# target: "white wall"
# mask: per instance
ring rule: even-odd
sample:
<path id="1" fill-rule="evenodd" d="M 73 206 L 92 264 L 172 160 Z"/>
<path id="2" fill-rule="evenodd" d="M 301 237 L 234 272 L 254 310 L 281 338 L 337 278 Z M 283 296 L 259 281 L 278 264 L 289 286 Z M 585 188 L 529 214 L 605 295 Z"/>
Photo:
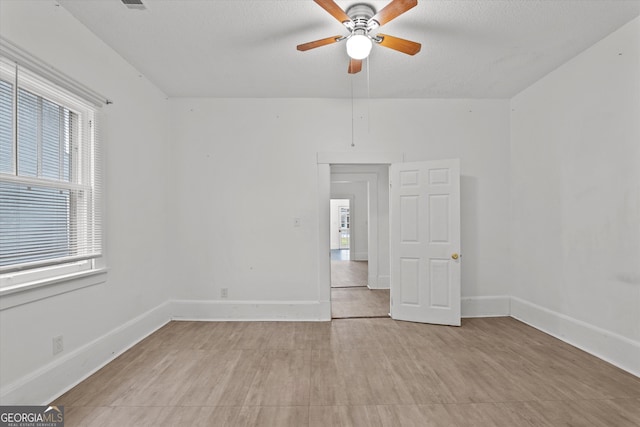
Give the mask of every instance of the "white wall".
<path id="1" fill-rule="evenodd" d="M 464 255 L 462 293 L 467 298 L 507 295 L 508 287 L 509 102 L 504 100 L 369 100 L 371 105 L 356 114 L 355 147 L 351 147 L 351 101 L 346 99 L 170 99 L 173 180 L 170 190 L 175 196 L 170 212 L 175 221 L 173 237 L 177 243 L 174 255 L 176 296 L 185 301 L 178 316 L 211 318 L 235 315 L 223 306 L 235 303 L 234 310 L 250 304 L 257 311 L 264 305 L 309 304 L 320 299 L 318 255 L 319 242 L 318 171 L 317 152 L 348 151 L 363 153 L 381 151 L 406 153 L 406 161 L 449 158 L 462 158 L 462 242 Z M 220 288 L 229 288 L 229 301 L 220 301 Z M 292 219 L 282 215 L 280 206 L 289 206 Z M 293 227 L 292 217 L 302 218 L 301 227 Z M 189 311 L 190 300 L 195 311 L 197 305 L 197 316 Z M 208 309 L 202 309 L 202 301 L 210 302 Z M 280 314 L 290 319 L 294 312 Z"/>
<path id="2" fill-rule="evenodd" d="M 513 263 L 512 314 L 638 374 L 640 368 L 640 18 L 626 25 L 513 98 L 511 104 L 511 227 Z"/>
<path id="3" fill-rule="evenodd" d="M 168 313 L 157 317 L 154 310 L 166 302 L 169 296 L 169 286 L 163 267 L 167 265 L 167 231 L 168 226 L 166 184 L 168 164 L 165 121 L 167 110 L 165 96 L 119 56 L 53 1 L 0 1 L 0 34 L 39 58 L 91 88 L 113 100 L 114 104 L 106 107 L 106 211 L 108 268 L 107 279 L 105 283 L 0 311 L 0 404 L 19 403 L 42 404 L 141 337 L 168 319 Z M 64 352 L 52 357 L 52 336 L 64 336 Z"/>

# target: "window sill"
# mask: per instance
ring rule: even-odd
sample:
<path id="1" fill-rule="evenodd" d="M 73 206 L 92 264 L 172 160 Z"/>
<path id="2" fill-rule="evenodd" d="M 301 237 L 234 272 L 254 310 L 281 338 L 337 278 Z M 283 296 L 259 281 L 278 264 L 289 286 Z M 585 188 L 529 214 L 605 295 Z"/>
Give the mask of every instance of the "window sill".
<path id="1" fill-rule="evenodd" d="M 102 283 L 106 281 L 107 268 L 99 268 L 60 276 L 31 282 L 5 288 L 0 290 L 0 311 L 53 296 Z"/>

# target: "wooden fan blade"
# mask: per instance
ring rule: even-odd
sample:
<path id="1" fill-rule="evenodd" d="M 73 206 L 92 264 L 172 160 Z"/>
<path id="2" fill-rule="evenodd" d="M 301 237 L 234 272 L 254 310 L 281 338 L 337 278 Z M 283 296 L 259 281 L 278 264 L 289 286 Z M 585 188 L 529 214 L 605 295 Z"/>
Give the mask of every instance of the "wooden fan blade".
<path id="1" fill-rule="evenodd" d="M 410 55 L 414 55 L 421 50 L 421 44 L 419 43 L 404 39 L 387 35 L 381 34 L 377 34 L 377 36 L 383 39 L 378 43 L 385 47 L 390 48 L 403 53 Z"/>
<path id="2" fill-rule="evenodd" d="M 349 74 L 354 74 L 360 72 L 362 69 L 362 60 L 359 60 L 351 58 L 350 61 L 348 71 Z"/>
<path id="3" fill-rule="evenodd" d="M 393 0 L 375 15 L 370 19 L 377 22 L 381 26 L 385 24 L 400 15 L 417 5 L 417 0 Z"/>
<path id="4" fill-rule="evenodd" d="M 302 51 L 306 51 L 315 48 L 323 46 L 334 43 L 340 40 L 343 36 L 338 35 L 314 41 L 298 45 L 296 50 Z"/>
<path id="5" fill-rule="evenodd" d="M 313 0 L 324 9 L 336 19 L 342 23 L 351 21 L 351 18 L 347 15 L 345 11 L 332 0 Z"/>

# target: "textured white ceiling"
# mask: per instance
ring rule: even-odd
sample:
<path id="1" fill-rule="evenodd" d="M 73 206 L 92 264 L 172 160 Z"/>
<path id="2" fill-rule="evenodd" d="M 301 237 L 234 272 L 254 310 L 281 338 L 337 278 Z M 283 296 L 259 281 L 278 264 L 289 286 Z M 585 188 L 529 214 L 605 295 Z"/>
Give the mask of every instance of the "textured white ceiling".
<path id="1" fill-rule="evenodd" d="M 423 43 L 422 51 L 413 57 L 376 45 L 361 73 L 351 76 L 347 73 L 348 58 L 343 42 L 304 52 L 296 51 L 297 44 L 347 32 L 343 26 L 311 0 L 143 0 L 149 9 L 141 11 L 127 9 L 119 0 L 60 0 L 60 4 L 168 95 L 174 97 L 310 97 L 333 98 L 354 97 L 395 98 L 509 98 L 640 14 L 640 0 L 420 0 L 417 6 L 381 28 L 381 32 Z M 366 1 L 379 11 L 388 1 Z M 336 1 L 345 9 L 357 1 Z"/>

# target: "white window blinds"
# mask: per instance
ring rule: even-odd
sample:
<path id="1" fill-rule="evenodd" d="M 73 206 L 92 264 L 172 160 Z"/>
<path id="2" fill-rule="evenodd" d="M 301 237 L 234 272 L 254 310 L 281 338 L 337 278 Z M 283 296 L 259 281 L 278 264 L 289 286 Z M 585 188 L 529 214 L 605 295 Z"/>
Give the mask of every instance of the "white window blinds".
<path id="1" fill-rule="evenodd" d="M 5 274 L 67 263 L 79 263 L 89 270 L 92 260 L 102 255 L 101 192 L 101 160 L 99 147 L 98 108 L 94 105 L 5 59 L 0 58 L 0 274 Z"/>

